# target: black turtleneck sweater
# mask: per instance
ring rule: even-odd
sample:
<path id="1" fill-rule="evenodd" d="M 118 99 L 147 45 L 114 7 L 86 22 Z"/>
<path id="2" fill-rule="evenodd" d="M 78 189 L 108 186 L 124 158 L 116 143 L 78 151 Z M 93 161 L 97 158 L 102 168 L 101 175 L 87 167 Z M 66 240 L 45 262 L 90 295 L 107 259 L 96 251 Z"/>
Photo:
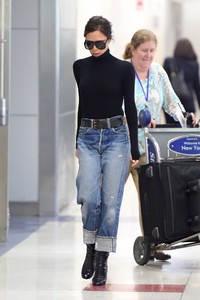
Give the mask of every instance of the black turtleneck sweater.
<path id="1" fill-rule="evenodd" d="M 91 56 L 83 59 L 80 59 L 74 62 L 73 67 L 74 75 L 77 83 L 79 95 L 78 120 L 77 133 L 80 126 L 81 118 L 99 119 L 110 118 L 119 115 L 124 115 L 123 108 L 123 102 L 130 135 L 132 159 L 139 159 L 138 142 L 137 113 L 134 98 L 134 89 L 135 75 L 131 63 L 118 59 L 111 55 L 108 49 L 105 53 L 98 57 Z"/>

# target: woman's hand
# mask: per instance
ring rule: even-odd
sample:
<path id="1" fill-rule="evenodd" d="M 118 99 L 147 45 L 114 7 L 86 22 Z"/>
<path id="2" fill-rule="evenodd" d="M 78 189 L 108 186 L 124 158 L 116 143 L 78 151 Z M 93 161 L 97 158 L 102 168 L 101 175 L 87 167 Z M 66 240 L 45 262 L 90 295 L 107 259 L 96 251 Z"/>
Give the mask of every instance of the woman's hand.
<path id="1" fill-rule="evenodd" d="M 194 113 L 190 113 L 191 118 L 192 122 L 192 125 L 194 128 L 197 122 L 196 118 Z"/>
<path id="2" fill-rule="evenodd" d="M 131 159 L 131 166 L 134 168 L 136 168 L 139 163 L 139 160 L 133 160 L 131 157 L 130 161 Z"/>
<path id="3" fill-rule="evenodd" d="M 155 128 L 156 127 L 156 123 L 155 119 L 152 118 L 151 121 L 147 127 L 150 128 Z"/>

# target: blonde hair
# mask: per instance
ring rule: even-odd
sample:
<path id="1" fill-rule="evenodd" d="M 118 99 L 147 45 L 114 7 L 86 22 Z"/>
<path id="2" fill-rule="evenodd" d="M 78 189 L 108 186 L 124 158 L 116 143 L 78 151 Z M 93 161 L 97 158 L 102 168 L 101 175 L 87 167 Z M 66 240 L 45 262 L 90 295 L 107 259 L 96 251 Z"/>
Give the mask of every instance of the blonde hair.
<path id="1" fill-rule="evenodd" d="M 136 31 L 132 37 L 131 42 L 129 42 L 126 46 L 123 56 L 124 59 L 130 59 L 132 56 L 132 49 L 136 49 L 143 43 L 147 41 L 154 41 L 157 47 L 157 38 L 155 34 L 150 30 L 146 29 L 141 29 L 137 31 Z"/>
<path id="2" fill-rule="evenodd" d="M 123 58 L 126 59 L 130 59 L 132 56 L 132 48 L 131 43 L 128 43 L 125 48 L 123 55 Z"/>

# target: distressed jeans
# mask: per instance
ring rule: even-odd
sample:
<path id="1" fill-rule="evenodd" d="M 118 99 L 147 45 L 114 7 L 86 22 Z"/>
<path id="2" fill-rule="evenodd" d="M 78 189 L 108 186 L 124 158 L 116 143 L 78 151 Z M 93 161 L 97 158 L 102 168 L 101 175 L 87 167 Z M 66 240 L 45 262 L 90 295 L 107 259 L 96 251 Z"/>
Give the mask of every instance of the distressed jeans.
<path id="1" fill-rule="evenodd" d="M 130 159 L 130 146 L 128 130 L 125 124 L 118 127 L 105 129 L 97 129 L 85 127 L 80 127 L 77 141 L 78 149 L 79 168 L 76 181 L 77 189 L 77 203 L 81 205 L 83 228 L 83 242 L 86 244 L 94 244 L 97 251 L 116 252 L 117 233 L 118 229 L 120 209 L 124 191 L 124 187 L 128 174 Z"/>

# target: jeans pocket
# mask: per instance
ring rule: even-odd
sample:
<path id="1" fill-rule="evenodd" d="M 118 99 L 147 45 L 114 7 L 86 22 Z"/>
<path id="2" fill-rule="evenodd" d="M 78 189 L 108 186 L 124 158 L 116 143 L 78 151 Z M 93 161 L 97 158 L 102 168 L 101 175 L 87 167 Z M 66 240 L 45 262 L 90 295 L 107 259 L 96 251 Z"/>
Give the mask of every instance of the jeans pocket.
<path id="1" fill-rule="evenodd" d="M 123 125 L 116 127 L 112 128 L 113 132 L 117 134 L 127 134 L 127 129 L 125 125 L 123 123 Z"/>
<path id="2" fill-rule="evenodd" d="M 79 131 L 78 134 L 80 135 L 84 135 L 88 133 L 90 129 L 91 128 L 85 127 L 79 127 Z"/>

